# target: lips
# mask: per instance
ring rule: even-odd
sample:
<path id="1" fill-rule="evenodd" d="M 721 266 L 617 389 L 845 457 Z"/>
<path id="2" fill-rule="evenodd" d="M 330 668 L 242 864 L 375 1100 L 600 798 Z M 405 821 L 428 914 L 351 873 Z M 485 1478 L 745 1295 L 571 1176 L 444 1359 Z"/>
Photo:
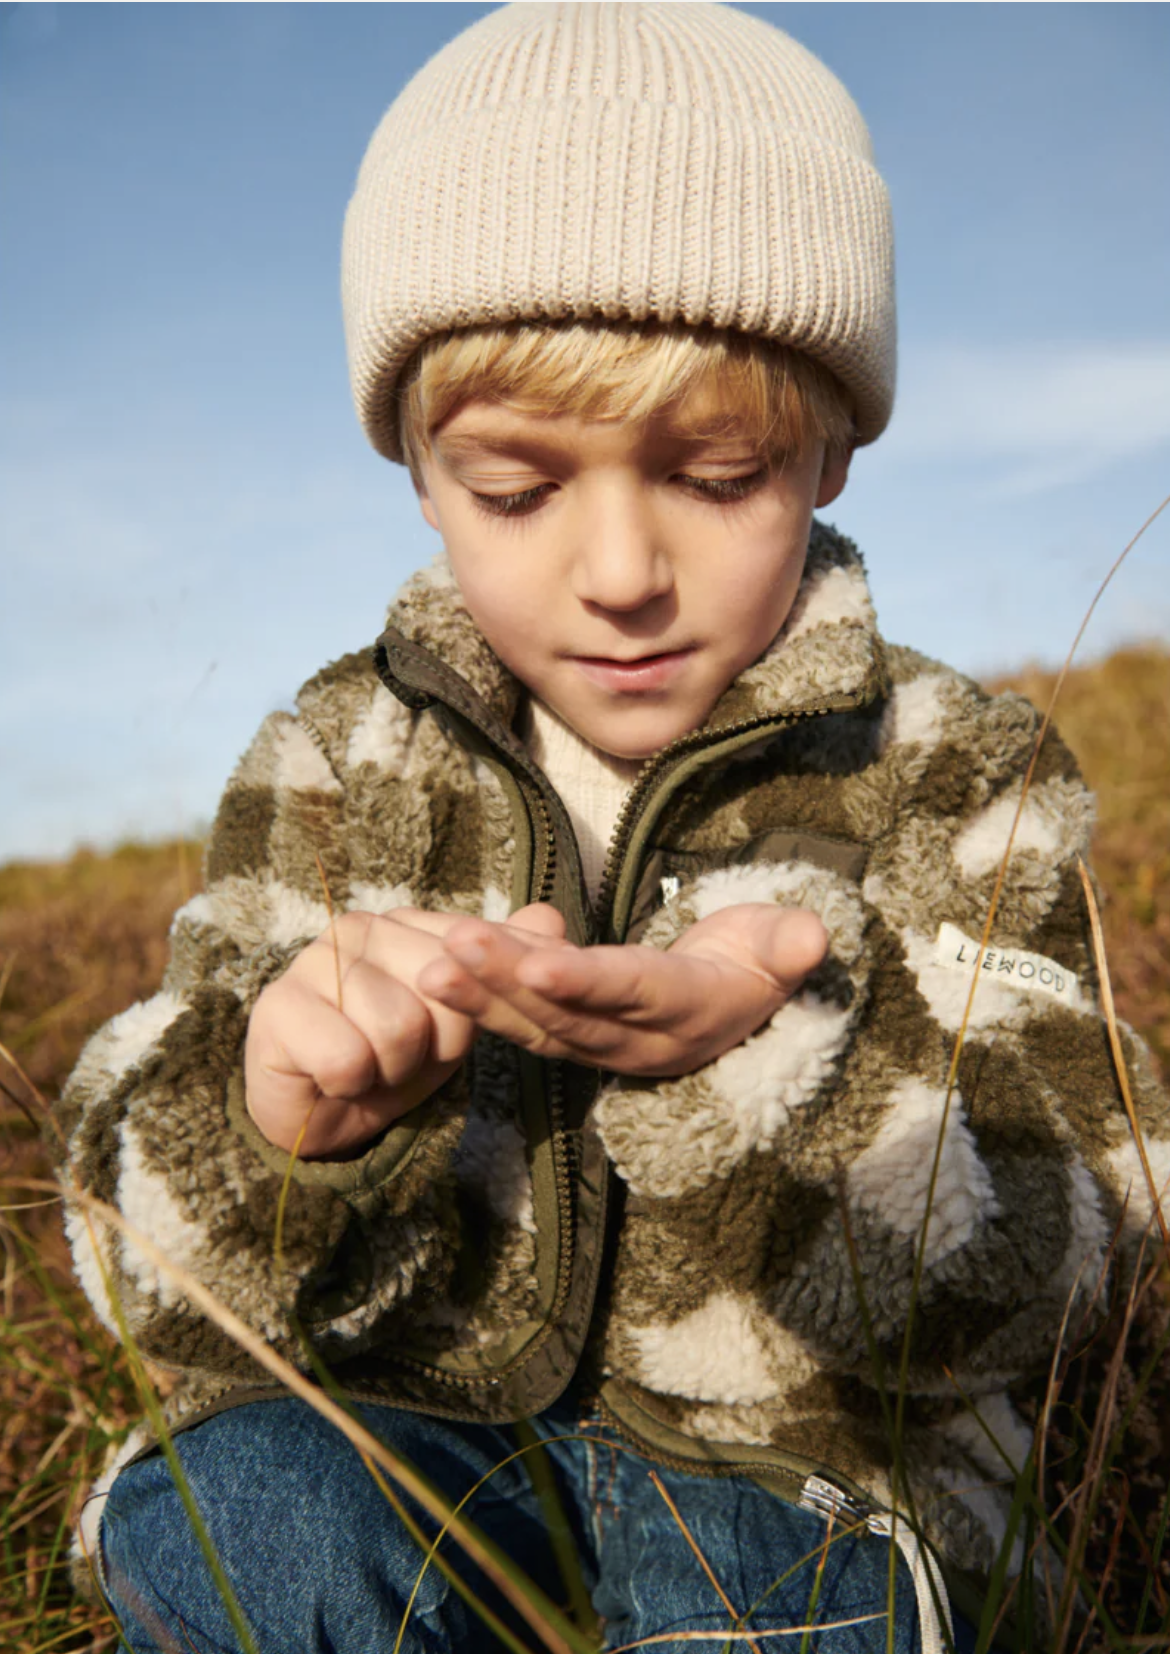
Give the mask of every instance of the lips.
<path id="1" fill-rule="evenodd" d="M 571 656 L 574 666 L 591 682 L 608 690 L 627 693 L 648 692 L 666 688 L 684 668 L 695 651 L 688 647 L 679 650 L 650 654 L 626 660 L 604 657 Z"/>

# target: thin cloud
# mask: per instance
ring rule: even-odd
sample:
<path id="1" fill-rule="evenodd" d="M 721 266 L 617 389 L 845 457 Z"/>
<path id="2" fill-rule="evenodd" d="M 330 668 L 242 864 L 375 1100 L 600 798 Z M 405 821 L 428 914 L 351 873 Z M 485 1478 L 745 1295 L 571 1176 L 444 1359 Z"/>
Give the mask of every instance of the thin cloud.
<path id="1" fill-rule="evenodd" d="M 1082 344 L 1006 347 L 987 350 L 952 345 L 910 355 L 904 367 L 899 405 L 885 445 L 886 460 L 903 463 L 994 464 L 988 484 L 999 495 L 1037 494 L 1064 487 L 1125 459 L 1142 458 L 1170 446 L 1170 342 L 1154 341 L 1137 344 Z"/>

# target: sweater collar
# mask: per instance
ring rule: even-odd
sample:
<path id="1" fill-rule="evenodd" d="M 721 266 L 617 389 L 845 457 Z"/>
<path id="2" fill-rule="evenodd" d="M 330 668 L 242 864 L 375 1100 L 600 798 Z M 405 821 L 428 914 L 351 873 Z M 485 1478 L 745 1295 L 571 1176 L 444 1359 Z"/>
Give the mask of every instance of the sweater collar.
<path id="1" fill-rule="evenodd" d="M 802 581 L 788 618 L 768 650 L 729 685 L 714 707 L 704 728 L 713 733 L 752 721 L 859 704 L 877 696 L 885 686 L 884 657 L 861 557 L 853 543 L 827 526 L 814 522 Z M 386 628 L 455 673 L 493 717 L 511 729 L 524 689 L 491 649 L 474 624 L 447 560 L 442 555 L 404 584 L 389 612 Z"/>

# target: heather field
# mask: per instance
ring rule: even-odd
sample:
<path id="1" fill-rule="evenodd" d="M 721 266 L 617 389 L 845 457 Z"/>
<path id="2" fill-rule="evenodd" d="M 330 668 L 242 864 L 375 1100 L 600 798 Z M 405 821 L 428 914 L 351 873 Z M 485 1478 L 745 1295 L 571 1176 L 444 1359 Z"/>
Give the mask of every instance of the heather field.
<path id="1" fill-rule="evenodd" d="M 64 1564 L 70 1521 L 108 1442 L 118 1439 L 140 1410 L 129 1368 L 72 1283 L 55 1196 L 34 1186 L 51 1177 L 51 1154 L 40 1136 L 37 1094 L 55 1096 L 89 1030 L 154 987 L 162 972 L 169 915 L 199 884 L 199 845 L 124 846 L 108 856 L 81 852 L 65 863 L 0 867 L 0 1041 L 19 1067 L 0 1057 L 0 1160 L 4 1181 L 0 1233 L 0 1649 L 9 1654 L 115 1648 L 118 1634 L 102 1613 L 72 1597 Z M 1123 1308 L 1064 1364 L 1059 1404 L 1050 1418 L 1043 1498 L 1063 1534 L 1089 1595 L 1102 1607 L 1081 1648 L 1170 1648 L 1170 1500 L 1170 1279 L 1164 1262 L 1161 1275 L 1126 1325 Z M 1100 797 L 1095 853 L 1106 942 L 1118 1012 L 1148 1038 L 1166 1075 L 1170 1067 L 1170 652 L 1151 646 L 1126 650 L 1070 674 L 1056 720 Z M 1045 706 L 1053 679 L 1045 673 L 1026 671 L 1004 682 Z M 1072 1633 L 1060 1645 L 1071 1653 L 1079 1644 Z"/>

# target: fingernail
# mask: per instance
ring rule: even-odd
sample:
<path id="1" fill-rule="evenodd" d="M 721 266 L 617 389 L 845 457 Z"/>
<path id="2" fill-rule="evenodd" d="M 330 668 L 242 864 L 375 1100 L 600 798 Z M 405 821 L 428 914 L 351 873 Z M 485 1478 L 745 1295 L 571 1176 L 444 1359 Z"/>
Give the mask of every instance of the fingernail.
<path id="1" fill-rule="evenodd" d="M 486 950 L 480 942 L 466 942 L 451 951 L 460 962 L 473 969 L 482 965 L 486 958 Z"/>

